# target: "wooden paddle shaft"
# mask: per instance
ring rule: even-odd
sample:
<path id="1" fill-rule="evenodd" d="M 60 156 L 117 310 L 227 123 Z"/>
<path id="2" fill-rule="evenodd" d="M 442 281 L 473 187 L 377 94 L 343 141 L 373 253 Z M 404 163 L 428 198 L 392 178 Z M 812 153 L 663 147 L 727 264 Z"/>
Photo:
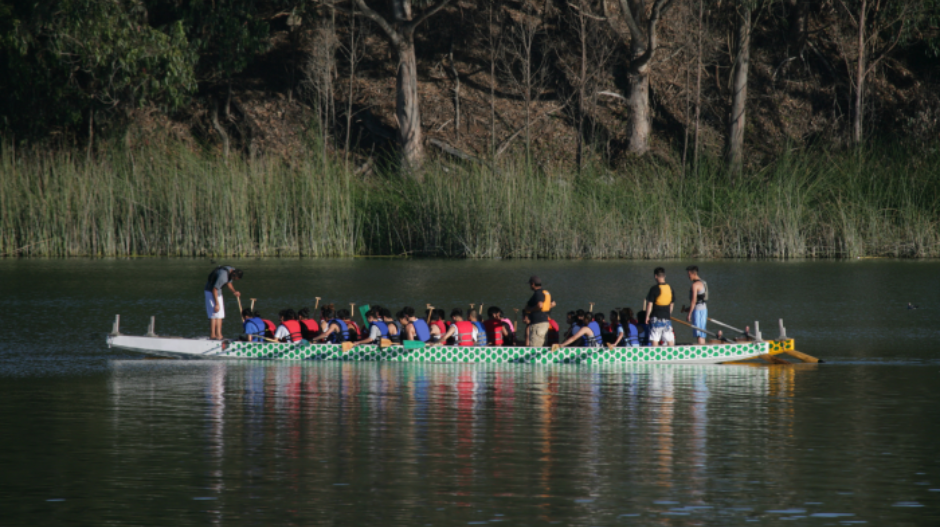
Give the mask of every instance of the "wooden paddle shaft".
<path id="1" fill-rule="evenodd" d="M 251 298 L 251 307 L 250 307 L 253 312 L 254 310 L 255 301 L 258 299 L 254 298 Z"/>
<path id="2" fill-rule="evenodd" d="M 742 335 L 746 334 L 746 332 L 737 328 L 731 326 L 722 322 L 716 320 L 712 318 L 707 318 L 707 320 L 714 323 L 724 327 L 728 329 L 734 330 Z"/>
<path id="3" fill-rule="evenodd" d="M 321 299 L 321 297 L 315 297 L 316 300 L 315 305 L 315 312 L 318 308 L 318 306 Z"/>
<path id="4" fill-rule="evenodd" d="M 687 326 L 698 331 L 700 331 L 712 336 L 719 338 L 716 334 L 708 331 L 704 329 L 700 328 L 681 320 L 671 316 L 671 320 Z"/>
<path id="5" fill-rule="evenodd" d="M 239 308 L 239 315 L 240 317 L 243 310 L 242 305 L 240 300 L 240 296 L 236 296 Z"/>

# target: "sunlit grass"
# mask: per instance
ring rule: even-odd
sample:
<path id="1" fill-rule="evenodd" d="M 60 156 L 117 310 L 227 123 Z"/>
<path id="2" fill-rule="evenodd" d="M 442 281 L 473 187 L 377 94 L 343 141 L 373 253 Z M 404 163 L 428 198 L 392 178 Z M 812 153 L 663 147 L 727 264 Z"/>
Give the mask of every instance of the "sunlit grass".
<path id="1" fill-rule="evenodd" d="M 132 152 L 116 146 L 90 160 L 71 151 L 41 151 L 15 154 L 6 146 L 0 154 L 0 254 L 29 256 L 198 255 L 327 256 L 412 254 L 478 258 L 512 257 L 521 258 L 820 257 L 891 256 L 940 257 L 940 154 L 933 151 L 887 150 L 881 152 L 833 154 L 824 151 L 787 154 L 771 165 L 740 178 L 734 187 L 718 163 L 707 161 L 696 175 L 656 163 L 617 171 L 602 166 L 588 167 L 579 174 L 562 169 L 527 170 L 525 163 L 507 163 L 494 172 L 483 166 L 430 162 L 421 184 L 388 170 L 363 178 L 314 153 L 302 161 L 230 158 L 228 162 L 179 147 L 156 147 Z"/>

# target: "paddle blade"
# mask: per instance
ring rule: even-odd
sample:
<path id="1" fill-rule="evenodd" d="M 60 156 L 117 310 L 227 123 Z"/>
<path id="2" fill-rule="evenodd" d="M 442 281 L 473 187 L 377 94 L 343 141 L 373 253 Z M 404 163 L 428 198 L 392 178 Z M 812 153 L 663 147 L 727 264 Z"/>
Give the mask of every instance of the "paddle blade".
<path id="1" fill-rule="evenodd" d="M 552 353 L 553 352 L 556 352 L 561 349 L 560 345 L 558 344 L 553 344 L 551 348 Z"/>
<path id="2" fill-rule="evenodd" d="M 347 353 L 349 351 L 353 348 L 353 343 L 351 342 L 343 342 L 342 345 L 342 351 L 343 353 Z"/>
<path id="3" fill-rule="evenodd" d="M 383 349 L 392 346 L 392 341 L 389 339 L 384 338 L 380 340 L 380 341 L 379 347 Z"/>
<path id="4" fill-rule="evenodd" d="M 417 341 L 405 340 L 403 343 L 405 349 L 407 350 L 416 349 L 420 349 L 425 347 L 425 343 L 421 341 Z"/>
<path id="5" fill-rule="evenodd" d="M 362 319 L 364 323 L 364 329 L 367 330 L 369 329 L 370 325 L 367 320 L 366 314 L 371 310 L 371 306 L 367 304 L 359 307 L 359 311 Z"/>

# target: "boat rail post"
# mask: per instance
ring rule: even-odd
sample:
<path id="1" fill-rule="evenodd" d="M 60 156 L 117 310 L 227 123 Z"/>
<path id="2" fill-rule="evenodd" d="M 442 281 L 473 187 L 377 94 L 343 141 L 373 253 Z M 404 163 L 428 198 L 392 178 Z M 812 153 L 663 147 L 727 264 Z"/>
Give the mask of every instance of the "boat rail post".
<path id="1" fill-rule="evenodd" d="M 784 326 L 783 320 L 781 317 L 779 320 L 779 340 L 784 341 L 782 340 L 787 340 L 786 332 L 786 328 Z"/>
<path id="2" fill-rule="evenodd" d="M 148 327 L 148 331 L 146 335 L 148 337 L 155 337 L 157 336 L 154 331 L 155 329 L 155 316 L 152 316 Z"/>
<path id="3" fill-rule="evenodd" d="M 118 314 L 115 318 L 112 328 L 111 336 L 119 336 L 121 335 L 119 331 L 120 319 L 120 315 Z"/>
<path id="4" fill-rule="evenodd" d="M 755 332 L 754 337 L 756 342 L 761 342 L 763 341 L 759 326 L 759 321 L 755 321 L 754 325 L 755 327 Z"/>

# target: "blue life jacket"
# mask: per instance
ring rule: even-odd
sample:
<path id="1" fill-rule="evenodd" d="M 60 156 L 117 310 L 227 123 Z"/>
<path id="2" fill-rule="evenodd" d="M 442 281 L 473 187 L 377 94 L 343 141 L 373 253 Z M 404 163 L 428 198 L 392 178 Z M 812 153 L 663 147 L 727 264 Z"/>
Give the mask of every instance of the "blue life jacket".
<path id="1" fill-rule="evenodd" d="M 244 322 L 243 325 L 246 336 L 255 337 L 250 339 L 253 341 L 263 341 L 263 337 L 265 336 L 266 326 L 262 319 L 259 317 L 254 317 Z"/>
<path id="2" fill-rule="evenodd" d="M 476 327 L 478 331 L 478 343 L 486 347 L 487 343 L 486 331 L 484 325 L 478 321 L 472 322 Z"/>
<path id="3" fill-rule="evenodd" d="M 349 329 L 345 322 L 339 319 L 334 319 L 329 322 L 329 325 L 336 324 L 340 329 L 340 334 L 338 335 L 334 331 L 329 337 L 329 341 L 332 343 L 340 343 L 349 341 Z"/>
<path id="4" fill-rule="evenodd" d="M 625 347 L 635 347 L 639 345 L 639 334 L 637 326 L 631 323 L 626 323 L 628 324 L 623 325 L 624 331 L 624 337 L 621 341 L 621 345 Z"/>
<path id="5" fill-rule="evenodd" d="M 649 329 L 647 324 L 641 323 L 638 327 L 638 338 L 640 346 L 647 346 L 650 344 L 649 339 Z"/>
<path id="6" fill-rule="evenodd" d="M 589 338 L 587 335 L 582 336 L 582 343 L 584 347 L 598 347 L 603 346 L 603 342 L 601 334 L 600 325 L 596 322 L 592 321 L 586 326 L 593 332 L 594 336 Z"/>
<path id="7" fill-rule="evenodd" d="M 428 342 L 431 338 L 430 330 L 426 322 L 422 319 L 417 319 L 412 323 L 414 327 L 416 335 L 415 336 L 416 339 L 423 342 Z"/>
<path id="8" fill-rule="evenodd" d="M 371 324 L 376 326 L 380 331 L 380 338 L 388 338 L 389 336 L 388 325 L 383 321 L 376 321 L 371 323 Z"/>

